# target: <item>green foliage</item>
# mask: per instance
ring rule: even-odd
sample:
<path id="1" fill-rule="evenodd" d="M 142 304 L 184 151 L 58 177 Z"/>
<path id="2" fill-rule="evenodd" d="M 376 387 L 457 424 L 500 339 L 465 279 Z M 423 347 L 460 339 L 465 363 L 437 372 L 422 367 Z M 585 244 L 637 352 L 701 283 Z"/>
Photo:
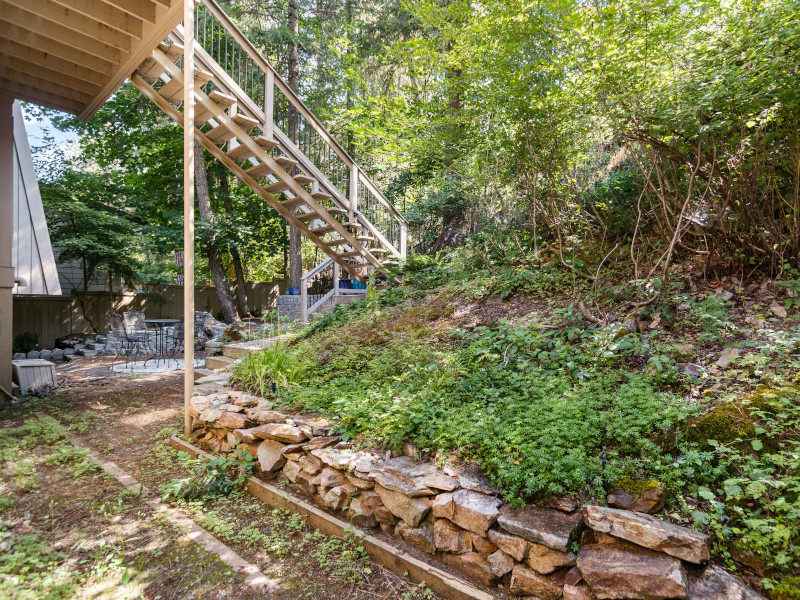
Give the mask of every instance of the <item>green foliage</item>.
<path id="1" fill-rule="evenodd" d="M 207 498 L 227 495 L 244 486 L 248 477 L 252 474 L 254 461 L 252 455 L 242 450 L 234 449 L 234 457 L 224 456 L 210 458 L 200 457 L 193 459 L 185 452 L 179 453 L 180 460 L 186 468 L 192 471 L 192 475 L 184 478 L 174 479 L 162 487 L 162 501 Z"/>
<path id="2" fill-rule="evenodd" d="M 286 352 L 280 342 L 276 340 L 275 344 L 258 352 L 247 355 L 243 360 L 236 365 L 233 375 L 233 380 L 242 387 L 262 396 L 267 395 L 270 385 L 284 389 L 289 389 L 301 383 L 305 377 L 306 371 L 305 361 L 300 360 Z"/>
<path id="3" fill-rule="evenodd" d="M 26 353 L 30 351 L 38 349 L 39 345 L 39 341 L 38 334 L 29 332 L 24 332 L 13 337 L 13 352 L 19 352 Z"/>
<path id="4" fill-rule="evenodd" d="M 741 409 L 752 422 L 747 429 L 748 439 L 711 440 L 714 458 L 719 465 L 719 475 L 697 490 L 697 497 L 704 506 L 692 512 L 695 522 L 710 527 L 725 557 L 730 557 L 730 547 L 735 546 L 751 553 L 776 573 L 791 571 L 800 565 L 800 475 L 797 468 L 800 452 L 800 390 L 795 386 L 780 386 L 764 388 L 741 403 Z"/>

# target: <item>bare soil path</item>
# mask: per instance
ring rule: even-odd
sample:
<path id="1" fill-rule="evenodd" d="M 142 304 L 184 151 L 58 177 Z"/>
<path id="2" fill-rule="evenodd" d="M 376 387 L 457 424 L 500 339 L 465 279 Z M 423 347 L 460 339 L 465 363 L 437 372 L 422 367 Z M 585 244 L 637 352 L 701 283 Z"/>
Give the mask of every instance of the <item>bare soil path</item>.
<path id="1" fill-rule="evenodd" d="M 73 445 L 92 450 L 156 492 L 174 478 L 186 477 L 189 471 L 167 440 L 181 425 L 182 373 L 174 372 L 133 378 L 109 372 L 109 359 L 85 359 L 58 366 L 60 386 L 55 394 L 0 411 L 0 597 L 14 599 L 102 598 L 164 600 L 189 598 L 228 599 L 272 598 L 349 599 L 399 599 L 434 598 L 430 591 L 412 584 L 369 561 L 356 539 L 342 541 L 326 537 L 305 527 L 296 517 L 274 510 L 243 494 L 172 505 L 278 583 L 278 590 L 267 595 L 244 584 L 246 573 L 236 573 L 214 554 L 193 543 L 144 497 L 125 487 L 98 467 L 97 462 Z"/>

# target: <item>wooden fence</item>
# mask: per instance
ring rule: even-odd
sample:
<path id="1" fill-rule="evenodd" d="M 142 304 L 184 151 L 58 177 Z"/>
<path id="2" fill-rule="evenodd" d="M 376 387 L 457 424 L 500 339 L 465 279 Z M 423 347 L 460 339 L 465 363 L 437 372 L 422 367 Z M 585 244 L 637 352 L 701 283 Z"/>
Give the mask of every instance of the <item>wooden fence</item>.
<path id="1" fill-rule="evenodd" d="M 39 348 L 48 349 L 55 347 L 55 339 L 74 333 L 93 333 L 93 326 L 100 333 L 108 330 L 106 315 L 110 312 L 120 313 L 129 310 L 137 310 L 145 312 L 147 318 L 181 318 L 183 313 L 183 288 L 179 286 L 158 286 L 148 289 L 119 292 L 88 292 L 84 299 L 73 291 L 70 296 L 15 296 L 13 302 L 13 335 L 29 332 L 39 335 Z M 286 288 L 282 279 L 265 283 L 246 283 L 249 309 L 270 310 L 276 306 L 276 298 Z M 211 286 L 197 286 L 195 290 L 195 306 L 197 311 L 208 311 L 217 318 L 220 308 L 215 288 Z"/>

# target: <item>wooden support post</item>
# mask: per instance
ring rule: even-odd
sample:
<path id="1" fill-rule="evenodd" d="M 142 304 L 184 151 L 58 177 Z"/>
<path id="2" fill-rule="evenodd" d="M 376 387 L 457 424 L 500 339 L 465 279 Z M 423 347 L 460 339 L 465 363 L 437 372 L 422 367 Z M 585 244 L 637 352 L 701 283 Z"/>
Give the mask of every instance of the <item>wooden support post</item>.
<path id="1" fill-rule="evenodd" d="M 333 263 L 333 272 L 334 294 L 334 298 L 339 295 L 339 286 L 340 274 L 339 267 L 338 263 Z"/>
<path id="2" fill-rule="evenodd" d="M 401 222 L 400 239 L 400 247 L 401 259 L 405 261 L 407 254 L 407 225 Z"/>
<path id="3" fill-rule="evenodd" d="M 12 265 L 13 230 L 13 117 L 13 98 L 0 93 L 0 396 L 11 401 L 12 387 L 12 350 L 13 302 L 12 289 L 14 285 L 14 269 Z"/>
<path id="4" fill-rule="evenodd" d="M 264 135 L 267 139 L 272 140 L 274 139 L 274 73 L 271 69 L 267 69 L 265 76 L 265 124 Z"/>
<path id="5" fill-rule="evenodd" d="M 194 0 L 183 0 L 184 4 L 184 94 L 183 98 L 184 114 L 184 232 L 184 354 L 185 358 L 184 379 L 184 433 L 188 436 L 192 431 L 192 418 L 189 411 L 194 383 L 194 334 L 195 330 L 194 299 L 194 197 L 195 190 L 194 169 L 195 156 L 194 123 L 195 108 L 194 103 L 194 74 L 195 66 L 194 43 Z"/>
<path id="6" fill-rule="evenodd" d="M 352 164 L 350 168 L 349 198 L 348 217 L 348 221 L 353 222 L 355 221 L 355 213 L 357 209 L 358 189 L 358 165 Z"/>
<path id="7" fill-rule="evenodd" d="M 306 278 L 302 278 L 300 288 L 301 317 L 301 323 L 305 324 L 308 323 L 308 307 L 307 303 L 308 281 Z"/>

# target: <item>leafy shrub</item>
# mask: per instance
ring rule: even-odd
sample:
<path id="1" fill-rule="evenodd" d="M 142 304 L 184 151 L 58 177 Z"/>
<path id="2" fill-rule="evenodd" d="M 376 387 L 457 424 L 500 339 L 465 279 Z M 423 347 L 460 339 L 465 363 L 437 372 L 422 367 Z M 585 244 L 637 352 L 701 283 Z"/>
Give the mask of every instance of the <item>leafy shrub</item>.
<path id="1" fill-rule="evenodd" d="M 30 332 L 26 332 L 14 336 L 13 343 L 14 352 L 25 353 L 38 349 L 39 345 L 39 341 L 38 334 Z"/>
<path id="2" fill-rule="evenodd" d="M 162 497 L 164 501 L 173 500 L 211 498 L 217 496 L 225 496 L 244 486 L 248 477 L 252 474 L 254 459 L 248 452 L 236 449 L 233 457 L 221 456 L 209 459 L 201 456 L 192 460 L 188 454 L 184 452 L 179 453 L 179 458 L 185 467 L 193 472 L 189 477 L 174 479 L 162 487 Z"/>

